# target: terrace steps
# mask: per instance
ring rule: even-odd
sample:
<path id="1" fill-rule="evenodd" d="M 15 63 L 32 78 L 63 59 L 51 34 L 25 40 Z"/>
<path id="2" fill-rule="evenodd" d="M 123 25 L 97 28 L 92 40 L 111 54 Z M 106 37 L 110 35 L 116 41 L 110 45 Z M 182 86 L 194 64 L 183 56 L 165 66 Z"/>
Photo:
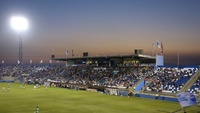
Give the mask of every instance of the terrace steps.
<path id="1" fill-rule="evenodd" d="M 200 70 L 198 70 L 186 83 L 183 87 L 184 88 L 180 89 L 180 91 L 178 93 L 184 92 L 188 90 L 197 80 L 200 76 Z"/>

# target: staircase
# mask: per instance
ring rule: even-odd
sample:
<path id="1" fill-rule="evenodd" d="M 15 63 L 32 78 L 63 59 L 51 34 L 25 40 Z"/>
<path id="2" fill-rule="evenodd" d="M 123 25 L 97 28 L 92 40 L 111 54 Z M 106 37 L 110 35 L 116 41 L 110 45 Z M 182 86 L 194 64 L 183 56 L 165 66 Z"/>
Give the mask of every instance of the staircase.
<path id="1" fill-rule="evenodd" d="M 15 67 L 14 69 L 10 74 L 9 76 L 2 77 L 3 80 L 7 82 L 11 82 L 15 80 L 15 77 L 12 77 L 15 72 L 17 71 Z"/>
<path id="2" fill-rule="evenodd" d="M 15 67 L 14 69 L 10 75 L 11 78 L 13 75 L 17 70 Z"/>
<path id="3" fill-rule="evenodd" d="M 140 92 L 140 93 L 144 92 L 147 87 L 155 80 L 154 78 L 150 78 L 146 84 L 145 82 L 145 85 Z"/>
<path id="4" fill-rule="evenodd" d="M 198 70 L 186 83 L 181 90 L 180 89 L 178 93 L 184 92 L 188 90 L 197 80 L 200 76 L 200 70 Z"/>

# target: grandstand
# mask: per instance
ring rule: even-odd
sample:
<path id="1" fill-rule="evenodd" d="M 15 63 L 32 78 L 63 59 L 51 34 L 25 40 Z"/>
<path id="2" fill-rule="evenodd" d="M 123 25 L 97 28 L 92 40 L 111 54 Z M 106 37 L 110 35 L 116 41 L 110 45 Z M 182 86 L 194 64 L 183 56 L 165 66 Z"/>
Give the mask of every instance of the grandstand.
<path id="1" fill-rule="evenodd" d="M 136 67 L 123 65 L 125 66 L 105 67 L 96 67 L 88 65 L 74 66 L 55 66 L 50 65 L 48 66 L 16 66 L 2 67 L 0 68 L 1 74 L 1 82 L 23 82 L 27 84 L 43 84 L 46 82 L 50 82 L 49 85 L 53 85 L 57 87 L 73 88 L 78 87 L 81 89 L 94 89 L 103 93 L 107 93 L 126 96 L 129 95 L 141 96 L 141 94 L 147 94 L 155 97 L 151 97 L 156 99 L 156 94 L 164 96 L 170 96 L 175 99 L 174 101 L 178 100 L 175 98 L 176 94 L 184 91 L 188 91 L 195 94 L 199 94 L 199 88 L 200 81 L 199 72 L 199 68 L 168 68 L 166 67 L 158 68 L 155 70 L 153 66 L 144 66 Z"/>
<path id="2" fill-rule="evenodd" d="M 111 66 L 97 66 L 89 65 L 85 64 L 85 65 L 68 66 L 64 65 L 48 65 L 32 66 L 28 65 L 18 66 L 0 66 L 0 82 L 17 82 L 25 84 L 34 84 L 43 85 L 51 87 L 58 87 L 70 89 L 80 90 L 84 90 L 90 92 L 98 92 L 102 94 L 121 96 L 128 97 L 132 96 L 135 97 L 146 98 L 156 100 L 168 101 L 175 102 L 179 102 L 176 96 L 178 93 L 187 91 L 192 93 L 199 97 L 200 87 L 200 72 L 199 67 L 192 67 L 188 68 L 186 67 L 182 68 L 160 67 L 156 68 L 151 65 L 144 65 L 136 66 L 123 64 L 125 65 Z"/>

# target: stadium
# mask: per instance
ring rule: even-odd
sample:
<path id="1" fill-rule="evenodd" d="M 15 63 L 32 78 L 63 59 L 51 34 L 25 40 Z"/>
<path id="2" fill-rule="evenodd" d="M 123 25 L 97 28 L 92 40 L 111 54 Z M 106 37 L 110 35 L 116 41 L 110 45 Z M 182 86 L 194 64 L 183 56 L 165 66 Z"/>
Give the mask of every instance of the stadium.
<path id="1" fill-rule="evenodd" d="M 96 0 L 1 0 L 0 7 L 0 89 L 0 113 L 200 113 L 200 43 L 200 12 L 200 0 Z"/>
<path id="2" fill-rule="evenodd" d="M 54 112 L 59 113 L 117 113 L 130 113 L 134 112 L 139 113 L 181 113 L 185 112 L 190 113 L 200 113 L 199 99 L 200 85 L 200 74 L 199 67 L 173 67 L 157 66 L 159 58 L 142 54 L 141 50 L 136 50 L 134 55 L 101 56 L 89 56 L 88 53 L 83 53 L 83 57 L 78 57 L 56 58 L 55 55 L 50 56 L 52 60 L 67 62 L 63 65 L 52 64 L 46 65 L 19 65 L 11 66 L 1 65 L 0 70 L 0 86 L 3 88 L 0 94 L 1 102 L 1 112 L 6 113 L 22 113 L 35 112 L 50 113 Z M 181 105 L 178 95 L 185 94 L 195 96 L 195 103 L 185 104 Z"/>

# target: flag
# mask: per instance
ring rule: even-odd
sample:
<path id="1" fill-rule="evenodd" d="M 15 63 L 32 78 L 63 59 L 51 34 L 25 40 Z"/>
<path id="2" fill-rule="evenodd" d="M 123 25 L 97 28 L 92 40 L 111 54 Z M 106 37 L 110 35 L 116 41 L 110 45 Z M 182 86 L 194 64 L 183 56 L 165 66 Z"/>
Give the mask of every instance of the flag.
<path id="1" fill-rule="evenodd" d="M 68 55 L 68 49 L 66 49 L 66 55 Z"/>
<path id="2" fill-rule="evenodd" d="M 52 63 L 52 60 L 49 60 L 49 63 Z"/>
<path id="3" fill-rule="evenodd" d="M 20 64 L 20 63 L 19 59 L 17 63 Z"/>
<path id="4" fill-rule="evenodd" d="M 163 45 L 161 41 L 161 54 L 163 54 Z"/>
<path id="5" fill-rule="evenodd" d="M 43 63 L 43 60 L 41 60 L 40 63 Z"/>
<path id="6" fill-rule="evenodd" d="M 158 48 L 161 48 L 160 41 L 159 43 L 158 39 L 156 43 Z"/>
<path id="7" fill-rule="evenodd" d="M 155 45 L 156 44 L 152 43 L 152 56 L 154 56 Z"/>
<path id="8" fill-rule="evenodd" d="M 2 64 L 4 64 L 4 60 L 2 60 Z"/>
<path id="9" fill-rule="evenodd" d="M 192 105 L 196 105 L 197 104 L 197 100 L 195 95 L 193 93 L 187 92 L 183 92 L 178 94 L 177 93 L 177 97 L 179 102 L 182 107 L 191 106 Z"/>
<path id="10" fill-rule="evenodd" d="M 30 64 L 32 64 L 32 60 L 30 60 Z"/>
<path id="11" fill-rule="evenodd" d="M 72 56 L 74 56 L 74 50 L 72 48 Z"/>

